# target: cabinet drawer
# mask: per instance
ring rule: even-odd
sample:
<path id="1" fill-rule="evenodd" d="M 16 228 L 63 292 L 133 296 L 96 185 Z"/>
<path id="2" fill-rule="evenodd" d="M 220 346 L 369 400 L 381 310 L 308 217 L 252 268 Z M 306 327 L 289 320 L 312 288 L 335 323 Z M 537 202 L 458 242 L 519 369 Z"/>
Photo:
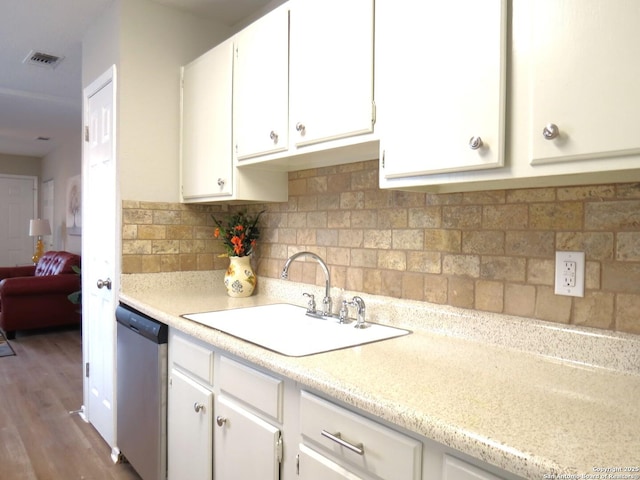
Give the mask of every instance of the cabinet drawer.
<path id="1" fill-rule="evenodd" d="M 306 392 L 301 393 L 300 413 L 301 431 L 304 441 L 311 443 L 330 453 L 341 463 L 355 466 L 382 479 L 395 480 L 419 480 L 421 476 L 422 446 L 420 442 L 355 413 L 347 410 Z M 349 448 L 340 444 L 341 440 L 355 448 Z"/>
<path id="2" fill-rule="evenodd" d="M 304 445 L 300 445 L 299 450 L 299 480 L 306 480 L 319 479 L 326 480 L 364 480 L 363 478 L 354 474 Z"/>
<path id="3" fill-rule="evenodd" d="M 500 478 L 477 467 L 450 456 L 445 454 L 444 458 L 442 480 L 501 480 Z"/>
<path id="4" fill-rule="evenodd" d="M 225 357 L 221 357 L 219 368 L 219 385 L 221 390 L 263 413 L 280 422 L 282 421 L 282 411 L 283 381 Z"/>
<path id="5" fill-rule="evenodd" d="M 190 339 L 174 333 L 170 338 L 170 344 L 171 360 L 174 364 L 198 377 L 211 385 L 213 384 L 213 361 L 214 355 L 212 350 Z"/>

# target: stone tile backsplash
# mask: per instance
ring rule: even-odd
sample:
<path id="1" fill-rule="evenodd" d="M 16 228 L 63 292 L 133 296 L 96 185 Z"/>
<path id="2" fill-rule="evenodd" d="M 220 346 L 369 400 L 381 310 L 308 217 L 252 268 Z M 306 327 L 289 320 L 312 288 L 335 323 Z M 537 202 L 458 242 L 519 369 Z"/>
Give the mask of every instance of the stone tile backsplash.
<path id="1" fill-rule="evenodd" d="M 214 226 L 211 214 L 221 219 L 227 212 L 241 208 L 254 212 L 266 210 L 261 220 L 262 235 L 255 260 L 258 276 L 278 278 L 286 257 L 300 250 L 311 250 L 325 259 L 331 270 L 332 286 L 368 293 L 605 329 L 640 333 L 640 183 L 487 191 L 450 194 L 433 194 L 382 190 L 378 188 L 378 161 L 371 161 L 289 173 L 289 202 L 243 206 L 175 204 L 123 201 L 123 273 L 140 273 L 224 269 L 229 261 L 218 256 L 223 252 L 221 242 L 212 237 Z M 586 297 L 578 298 L 554 295 L 554 263 L 556 250 L 586 251 Z M 294 262 L 288 278 L 297 282 L 324 285 L 323 275 L 315 262 Z"/>

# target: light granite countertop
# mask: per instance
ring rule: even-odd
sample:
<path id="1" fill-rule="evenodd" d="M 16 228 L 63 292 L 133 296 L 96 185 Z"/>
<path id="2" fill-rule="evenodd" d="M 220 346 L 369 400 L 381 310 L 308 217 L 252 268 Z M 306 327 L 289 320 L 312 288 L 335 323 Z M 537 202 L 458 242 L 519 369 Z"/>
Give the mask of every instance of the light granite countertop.
<path id="1" fill-rule="evenodd" d="M 121 275 L 120 301 L 216 347 L 396 425 L 525 478 L 593 478 L 640 478 L 640 471 L 603 472 L 597 469 L 640 468 L 640 337 L 452 308 L 361 294 L 367 304 L 368 320 L 412 329 L 411 335 L 343 350 L 296 358 L 284 356 L 183 318 L 183 314 L 284 302 L 305 305 L 302 290 L 320 294 L 319 287 L 261 278 L 259 294 L 241 299 L 227 297 L 218 272 L 190 273 Z M 332 291 L 333 299 L 348 298 L 354 292 Z"/>

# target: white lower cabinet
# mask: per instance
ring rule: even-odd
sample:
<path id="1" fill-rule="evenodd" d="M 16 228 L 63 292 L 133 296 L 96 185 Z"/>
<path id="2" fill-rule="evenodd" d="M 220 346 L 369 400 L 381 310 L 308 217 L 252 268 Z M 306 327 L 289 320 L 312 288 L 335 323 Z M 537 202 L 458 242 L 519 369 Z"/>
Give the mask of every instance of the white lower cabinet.
<path id="1" fill-rule="evenodd" d="M 214 479 L 219 480 L 245 479 L 278 480 L 280 476 L 280 464 L 282 456 L 282 443 L 280 429 L 274 426 L 225 397 L 219 396 L 216 403 L 216 424 L 214 436 Z"/>
<path id="2" fill-rule="evenodd" d="M 168 475 L 169 479 L 192 478 L 211 478 L 213 461 L 212 456 L 212 439 L 213 393 L 178 370 L 172 369 L 168 414 L 169 421 L 168 428 L 169 433 L 168 444 L 169 459 L 168 464 Z"/>
<path id="3" fill-rule="evenodd" d="M 323 455 L 344 469 L 334 470 L 338 478 L 373 478 L 387 480 L 421 480 L 422 454 L 422 444 L 417 440 L 402 434 L 371 420 L 307 392 L 302 391 L 300 401 L 300 426 L 303 444 Z M 311 469 L 321 471 L 332 467 L 331 463 L 321 461 L 305 452 L 302 458 L 314 459 Z M 320 475 L 308 475 L 303 472 L 304 464 L 300 464 L 301 478 L 319 480 L 326 477 Z M 348 471 L 353 476 L 345 476 Z"/>
<path id="4" fill-rule="evenodd" d="M 500 478 L 479 468 L 449 455 L 444 455 L 442 480 L 500 480 Z"/>
<path id="5" fill-rule="evenodd" d="M 302 480 L 311 480 L 315 479 L 332 480 L 365 480 L 364 477 L 359 476 L 330 460 L 326 457 L 303 444 L 300 444 L 299 451 L 298 467 L 299 477 Z"/>
<path id="6" fill-rule="evenodd" d="M 475 460 L 429 439 L 404 431 L 335 401 L 304 390 L 296 382 L 227 354 L 200 340 L 170 327 L 169 342 L 168 451 L 168 480 L 196 479 L 201 480 L 423 480 L 431 479 L 454 480 L 512 480 L 518 477 Z"/>
<path id="7" fill-rule="evenodd" d="M 214 397 L 212 384 L 213 372 L 213 350 L 200 343 L 170 328 L 169 347 L 169 379 L 167 415 L 168 475 L 169 480 L 191 479 L 211 479 L 213 471 L 213 441 Z"/>
<path id="8" fill-rule="evenodd" d="M 219 392 L 216 402 L 216 423 L 214 437 L 214 479 L 219 480 L 246 479 L 276 480 L 280 479 L 280 466 L 282 459 L 282 437 L 279 418 L 282 407 L 283 380 L 271 376 L 221 355 L 218 362 L 218 373 L 216 385 Z"/>

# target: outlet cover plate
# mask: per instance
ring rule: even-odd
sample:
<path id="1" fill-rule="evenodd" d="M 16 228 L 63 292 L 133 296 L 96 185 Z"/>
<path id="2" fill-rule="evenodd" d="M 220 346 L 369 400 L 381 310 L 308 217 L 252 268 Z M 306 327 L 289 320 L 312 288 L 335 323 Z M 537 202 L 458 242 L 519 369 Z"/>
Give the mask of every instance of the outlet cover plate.
<path id="1" fill-rule="evenodd" d="M 584 297 L 585 271 L 585 252 L 556 251 L 555 281 L 555 294 L 569 296 Z"/>

